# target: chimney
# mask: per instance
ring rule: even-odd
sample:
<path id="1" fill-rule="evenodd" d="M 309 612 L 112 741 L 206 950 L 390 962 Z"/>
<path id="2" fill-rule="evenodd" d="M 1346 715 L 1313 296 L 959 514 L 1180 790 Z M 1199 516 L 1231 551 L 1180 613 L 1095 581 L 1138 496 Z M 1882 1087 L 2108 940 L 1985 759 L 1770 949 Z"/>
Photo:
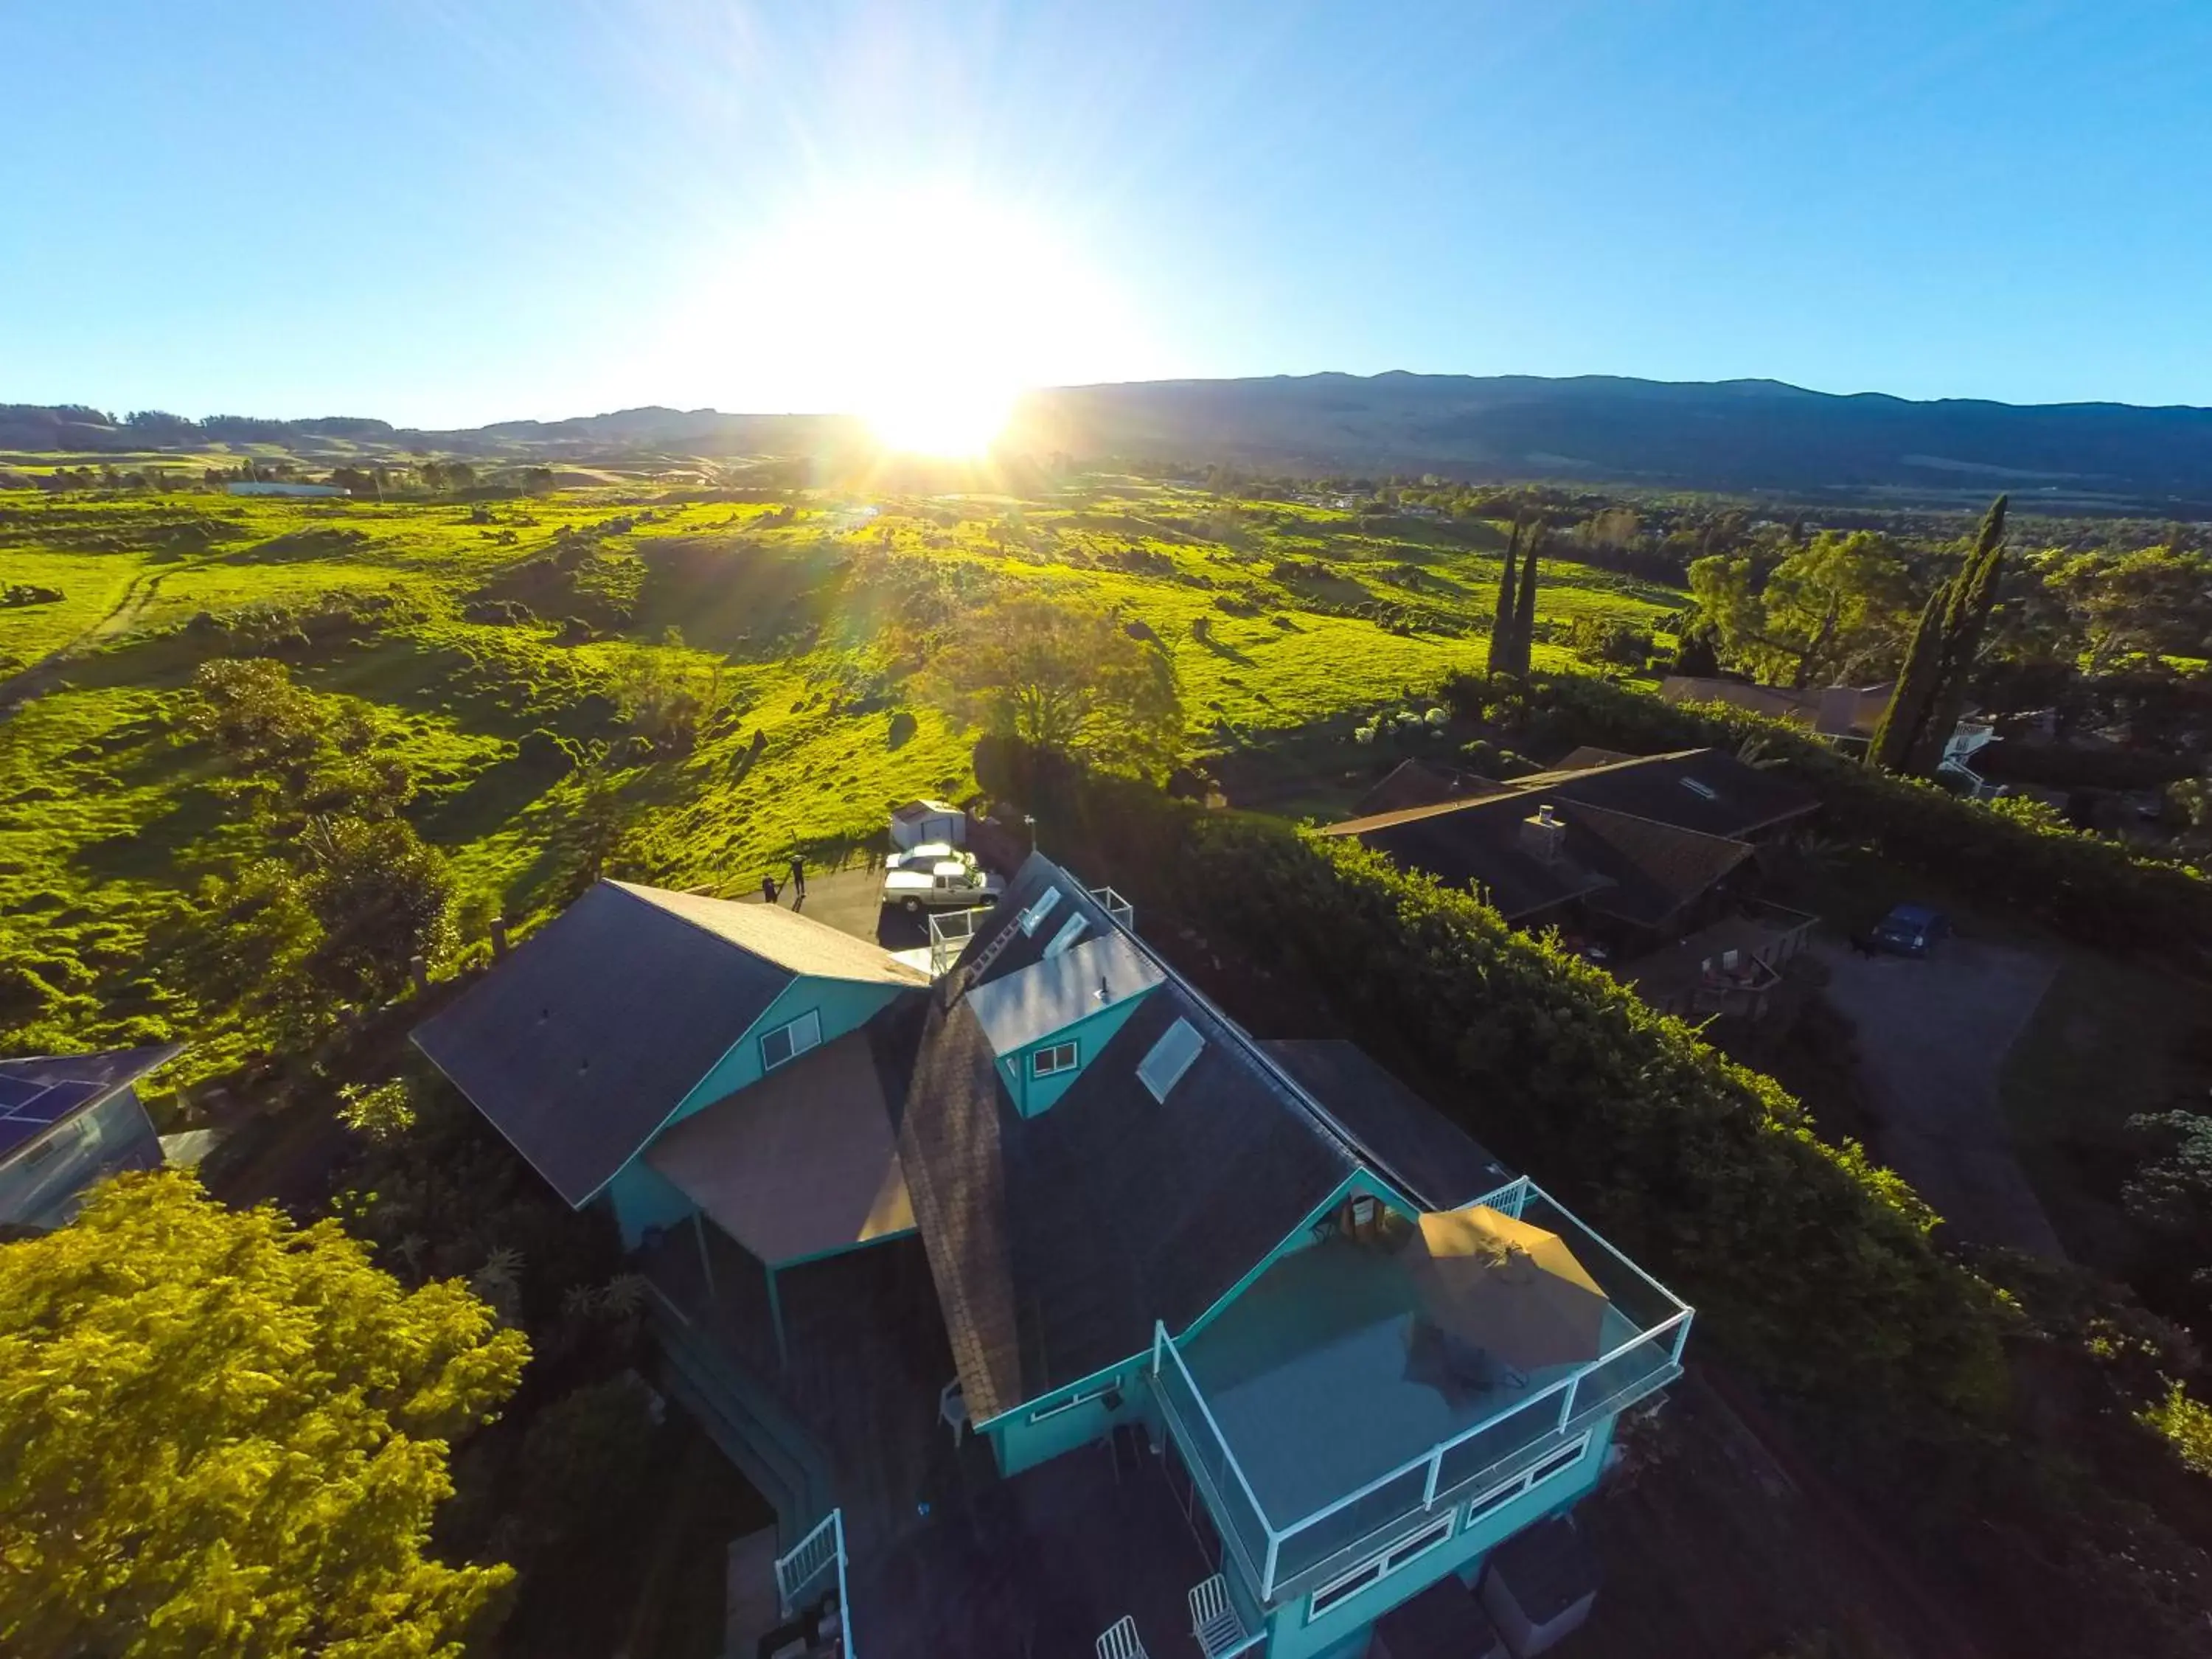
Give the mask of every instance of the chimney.
<path id="1" fill-rule="evenodd" d="M 1558 862 L 1563 854 L 1566 825 L 1555 816 L 1552 805 L 1540 805 L 1535 815 L 1522 820 L 1520 830 L 1521 849 L 1541 863 L 1551 864 Z"/>

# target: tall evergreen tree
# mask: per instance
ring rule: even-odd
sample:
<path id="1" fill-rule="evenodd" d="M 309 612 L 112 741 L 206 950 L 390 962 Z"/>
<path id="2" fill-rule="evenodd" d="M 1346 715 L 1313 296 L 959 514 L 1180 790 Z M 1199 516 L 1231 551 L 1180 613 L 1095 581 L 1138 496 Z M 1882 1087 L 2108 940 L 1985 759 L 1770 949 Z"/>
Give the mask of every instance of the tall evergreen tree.
<path id="1" fill-rule="evenodd" d="M 1539 556 L 1547 539 L 1547 527 L 1540 521 L 1533 526 L 1525 539 L 1518 593 L 1516 616 L 1512 632 L 1512 672 L 1525 677 L 1530 672 L 1538 580 Z"/>
<path id="2" fill-rule="evenodd" d="M 1928 717 L 1907 763 L 1915 775 L 1932 775 L 1941 764 L 1943 750 L 1964 712 L 1969 685 L 1990 614 L 1993 610 L 1998 590 L 2008 498 L 2000 495 L 1984 514 L 1972 552 L 1954 581 L 1946 612 L 1942 656 Z"/>
<path id="3" fill-rule="evenodd" d="M 1911 634 L 1903 665 L 1868 749 L 1864 763 L 1883 772 L 1902 772 L 1922 726 L 1937 681 L 1942 650 L 1942 623 L 1950 584 L 1942 583 L 1930 593 Z"/>
<path id="4" fill-rule="evenodd" d="M 1881 770 L 1923 775 L 1933 773 L 1964 706 L 1967 684 L 1996 592 L 2008 498 L 2000 495 L 1984 515 L 1972 550 L 1959 571 L 1931 592 L 1909 643 L 1905 661 L 1867 754 L 1866 763 Z"/>
<path id="5" fill-rule="evenodd" d="M 1506 553 L 1486 659 L 1487 672 L 1493 676 L 1510 670 L 1512 660 L 1512 630 L 1516 616 L 1516 564 L 1522 536 L 1522 522 L 1516 513 Z"/>

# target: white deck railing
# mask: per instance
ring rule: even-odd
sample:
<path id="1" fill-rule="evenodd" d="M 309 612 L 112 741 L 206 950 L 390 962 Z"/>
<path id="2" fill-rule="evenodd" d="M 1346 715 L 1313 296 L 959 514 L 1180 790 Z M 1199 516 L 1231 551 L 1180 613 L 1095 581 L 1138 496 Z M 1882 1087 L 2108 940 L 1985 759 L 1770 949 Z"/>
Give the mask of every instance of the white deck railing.
<path id="1" fill-rule="evenodd" d="M 1091 896 L 1105 908 L 1110 919 L 1126 931 L 1134 933 L 1133 906 L 1109 885 L 1088 889 Z"/>
<path id="2" fill-rule="evenodd" d="M 928 919 L 931 976 L 935 979 L 948 970 L 972 939 L 981 920 L 991 914 L 994 907 L 986 906 L 951 912 L 931 912 Z"/>
<path id="3" fill-rule="evenodd" d="M 1170 1333 L 1157 1324 L 1151 1372 L 1155 1390 L 1185 1460 L 1204 1492 L 1217 1523 L 1261 1601 L 1272 1601 L 1282 1588 L 1356 1552 L 1385 1547 L 1393 1530 L 1407 1530 L 1479 1484 L 1492 1485 L 1599 1421 L 1621 1411 L 1677 1378 L 1693 1311 L 1523 1177 L 1480 1200 L 1518 1216 L 1532 1197 L 1540 1200 L 1661 1298 L 1668 1312 L 1632 1337 L 1509 1408 L 1495 1413 L 1310 1513 L 1280 1525 L 1270 1519 Z"/>
<path id="4" fill-rule="evenodd" d="M 854 1659 L 850 1601 L 848 1590 L 847 1557 L 841 1509 L 835 1509 L 789 1552 L 776 1559 L 775 1566 L 781 1611 L 785 1619 L 793 1618 L 808 1596 L 835 1571 L 840 1650 L 843 1659 Z"/>

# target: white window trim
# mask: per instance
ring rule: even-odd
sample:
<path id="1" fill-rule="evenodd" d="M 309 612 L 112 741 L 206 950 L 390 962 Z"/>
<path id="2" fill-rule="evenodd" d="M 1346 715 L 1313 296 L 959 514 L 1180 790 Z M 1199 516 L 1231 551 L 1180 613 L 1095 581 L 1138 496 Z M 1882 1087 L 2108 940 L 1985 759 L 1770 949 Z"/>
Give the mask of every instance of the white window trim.
<path id="1" fill-rule="evenodd" d="M 763 1074 L 799 1057 L 821 1043 L 819 1011 L 811 1009 L 763 1034 L 759 1041 Z M 771 1038 L 787 1034 L 790 1040 L 790 1051 L 780 1059 L 769 1060 L 769 1042 Z"/>
<path id="2" fill-rule="evenodd" d="M 1079 911 L 1069 917 L 1048 944 L 1042 954 L 1045 959 L 1052 959 L 1065 952 L 1076 944 L 1087 926 L 1087 918 Z"/>
<path id="3" fill-rule="evenodd" d="M 1024 936 L 1032 936 L 1042 921 L 1056 907 L 1061 897 L 1060 889 L 1054 886 L 1047 888 L 1020 916 L 1020 928 Z"/>
<path id="4" fill-rule="evenodd" d="M 1097 1401 L 1121 1388 L 1121 1379 L 1116 1376 L 1060 1401 L 1033 1410 L 1029 1415 L 1029 1423 L 1036 1424 Z"/>
<path id="5" fill-rule="evenodd" d="M 1081 1062 L 1079 1040 L 1070 1040 L 1042 1047 L 1030 1054 L 1030 1075 L 1033 1079 L 1043 1080 L 1079 1069 Z M 1064 1052 L 1067 1057 L 1064 1064 L 1056 1063 L 1048 1067 L 1044 1063 L 1048 1056 L 1057 1056 Z"/>
<path id="6" fill-rule="evenodd" d="M 1457 1531 L 1458 1510 L 1455 1506 L 1424 1528 L 1402 1538 L 1374 1556 L 1315 1589 L 1308 1598 L 1305 1622 L 1309 1625 L 1324 1617 L 1356 1595 L 1394 1574 L 1449 1540 Z"/>
<path id="7" fill-rule="evenodd" d="M 1568 1447 L 1559 1449 L 1510 1480 L 1468 1499 L 1460 1509 L 1469 1527 L 1478 1520 L 1580 1465 L 1587 1454 L 1591 1436 L 1586 1431 Z"/>

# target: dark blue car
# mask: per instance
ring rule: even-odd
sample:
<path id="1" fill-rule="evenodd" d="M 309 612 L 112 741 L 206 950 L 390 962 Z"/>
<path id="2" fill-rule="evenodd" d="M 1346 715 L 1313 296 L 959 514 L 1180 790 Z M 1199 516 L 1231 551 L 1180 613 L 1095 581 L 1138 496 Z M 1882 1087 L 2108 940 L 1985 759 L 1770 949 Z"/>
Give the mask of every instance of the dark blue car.
<path id="1" fill-rule="evenodd" d="M 1923 905 L 1900 904 L 1893 908 L 1873 929 L 1873 940 L 1879 948 L 1899 954 L 1918 957 L 1926 957 L 1937 940 L 1948 933 L 1948 923 L 1942 913 Z"/>

